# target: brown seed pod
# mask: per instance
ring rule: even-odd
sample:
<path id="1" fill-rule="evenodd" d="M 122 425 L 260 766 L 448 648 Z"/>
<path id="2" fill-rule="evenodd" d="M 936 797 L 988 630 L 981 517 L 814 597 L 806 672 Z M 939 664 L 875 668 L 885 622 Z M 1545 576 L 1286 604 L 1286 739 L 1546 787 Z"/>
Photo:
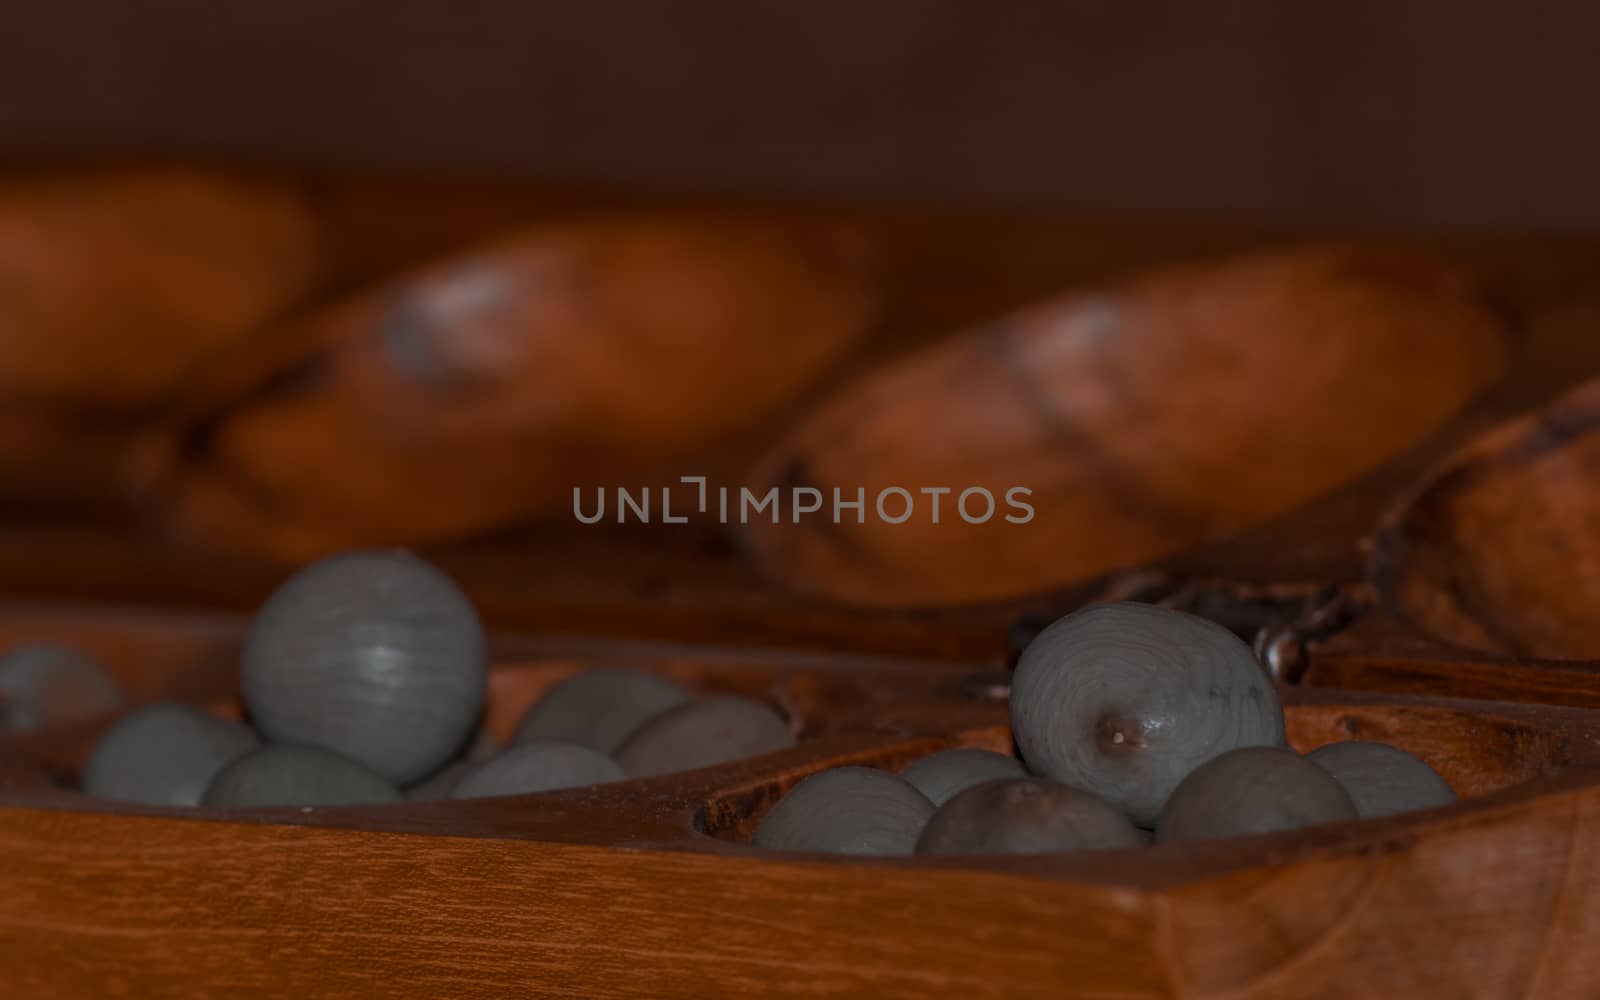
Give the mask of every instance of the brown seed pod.
<path id="1" fill-rule="evenodd" d="M 1456 801 L 1456 795 L 1447 781 L 1422 760 L 1403 750 L 1383 743 L 1364 741 L 1349 741 L 1329 744 L 1311 752 L 1306 758 L 1331 774 L 1352 798 L 1361 817 L 1377 817 L 1450 805 Z"/>
<path id="2" fill-rule="evenodd" d="M 795 738 L 782 716 L 767 704 L 735 695 L 713 695 L 672 708 L 641 725 L 620 746 L 614 758 L 632 779 L 685 771 L 774 752 L 795 745 Z"/>
<path id="3" fill-rule="evenodd" d="M 36 643 L 15 648 L 0 658 L 0 732 L 19 732 L 79 721 L 114 712 L 123 705 L 125 697 L 120 684 L 106 669 L 89 657 L 70 648 L 52 643 Z"/>
<path id="4" fill-rule="evenodd" d="M 624 779 L 623 770 L 611 759 L 587 747 L 569 744 L 519 744 L 471 770 L 456 783 L 450 797 L 460 799 L 525 794 L 607 783 Z"/>
<path id="5" fill-rule="evenodd" d="M 298 572 L 272 594 L 252 622 L 243 651 L 243 694 L 253 722 L 273 742 L 319 746 L 341 753 L 397 784 L 412 781 L 436 771 L 463 747 L 479 717 L 486 697 L 486 656 L 483 629 L 471 602 L 449 578 L 425 561 L 402 550 L 352 552 L 324 559 Z"/>
<path id="6" fill-rule="evenodd" d="M 163 168 L 131 170 L 57 170 L 9 177 L 0 183 L 0 400 L 0 471 L 13 498 L 41 504 L 103 496 L 137 484 L 153 427 L 149 415 L 184 394 L 215 353 L 247 341 L 258 329 L 313 293 L 322 280 L 323 239 L 317 221 L 295 187 L 275 182 L 192 169 Z"/>
<path id="7" fill-rule="evenodd" d="M 937 807 L 942 806 L 952 797 L 972 786 L 996 779 L 1024 777 L 1026 772 L 1019 760 L 1009 756 L 981 749 L 958 748 L 933 754 L 915 761 L 900 772 L 900 777 L 921 792 Z"/>
<path id="8" fill-rule="evenodd" d="M 856 233 L 835 227 L 768 224 L 726 217 L 658 217 L 574 222 L 535 230 L 442 263 L 333 307 L 285 336 L 320 348 L 296 361 L 305 377 L 256 392 L 208 424 L 206 454 L 194 455 L 171 485 L 186 517 L 247 532 L 256 519 L 297 525 L 276 543 L 318 545 L 318 535 L 345 544 L 412 544 L 449 539 L 542 514 L 572 515 L 575 488 L 677 484 L 684 459 L 745 430 L 763 414 L 800 393 L 860 335 L 871 312 Z M 657 492 L 651 516 L 662 519 Z"/>
<path id="9" fill-rule="evenodd" d="M 613 754 L 627 737 L 644 722 L 689 700 L 687 693 L 667 679 L 639 671 L 611 669 L 597 669 L 581 672 L 553 686 L 522 717 L 512 743 L 570 743 L 587 746 L 603 754 Z"/>
<path id="10" fill-rule="evenodd" d="M 841 601 L 878 606 L 954 604 L 1015 598 L 1149 560 L 1230 534 L 1299 505 L 1376 467 L 1424 435 L 1498 377 L 1509 356 L 1504 327 L 1460 276 L 1428 261 L 1386 252 L 1305 251 L 1164 271 L 1107 294 L 1056 300 L 943 343 L 866 378 L 822 407 L 761 463 L 747 485 L 753 493 L 809 487 L 828 497 L 866 492 L 867 516 L 756 517 L 740 527 L 749 551 L 772 576 L 799 590 Z"/>
<path id="11" fill-rule="evenodd" d="M 169 704 L 142 707 L 122 719 L 100 738 L 86 763 L 81 778 L 82 791 L 93 797 L 153 805 L 196 806 L 217 773 L 237 758 L 259 746 L 257 736 L 246 726 L 220 719 L 184 705 Z"/>
<path id="12" fill-rule="evenodd" d="M 0 362 L 0 390 L 10 399 L 45 399 L 64 407 L 106 411 L 145 406 L 179 387 L 213 351 L 252 332 L 310 291 L 319 277 L 323 257 L 322 236 L 306 202 L 294 188 L 261 180 L 186 169 L 150 169 L 133 171 L 55 172 L 0 183 Z"/>
<path id="13" fill-rule="evenodd" d="M 286 806 L 327 806 L 386 803 L 400 800 L 400 795 L 391 783 L 362 765 L 320 747 L 279 745 L 260 748 L 237 759 L 217 774 L 205 792 L 200 804 L 208 807 L 243 808 Z"/>
<path id="14" fill-rule="evenodd" d="M 868 855 L 907 855 L 913 852 L 919 834 L 935 810 L 931 802 L 913 787 L 895 775 L 862 766 L 839 767 L 809 776 L 794 787 L 765 816 L 755 832 L 752 844 L 773 850 Z"/>
<path id="15" fill-rule="evenodd" d="M 1093 796 L 1043 778 L 1027 777 L 986 781 L 967 788 L 942 805 L 925 826 L 916 845 L 916 853 L 932 855 L 1028 854 L 1120 849 L 1144 846 L 1142 834 L 1120 813 Z"/>
<path id="16" fill-rule="evenodd" d="M 1157 843 L 1213 839 L 1286 831 L 1314 825 L 1355 819 L 1359 815 L 1351 796 L 1322 768 L 1289 750 L 1269 747 L 1246 747 L 1228 752 L 1195 769 L 1174 791 L 1156 826 Z"/>
<path id="17" fill-rule="evenodd" d="M 1024 650 L 1013 677 L 1010 706 L 1013 732 L 1029 770 L 1099 797 L 1141 826 L 1153 826 L 1169 795 L 1190 772 L 1212 758 L 1239 747 L 1283 745 L 1283 718 L 1276 694 L 1250 648 L 1222 626 L 1196 616 L 1144 603 L 1095 604 L 1057 620 Z"/>

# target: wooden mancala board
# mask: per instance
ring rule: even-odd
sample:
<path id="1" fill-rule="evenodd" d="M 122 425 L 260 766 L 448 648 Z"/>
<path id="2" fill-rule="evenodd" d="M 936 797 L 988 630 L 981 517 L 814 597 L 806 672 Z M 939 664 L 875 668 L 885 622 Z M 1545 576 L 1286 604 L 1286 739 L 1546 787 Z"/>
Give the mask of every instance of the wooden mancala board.
<path id="1" fill-rule="evenodd" d="M 766 698 L 790 717 L 802 743 L 778 754 L 684 774 L 532 796 L 359 807 L 238 811 L 143 808 L 89 800 L 66 786 L 104 722 L 6 739 L 0 811 L 0 977 L 14 996 L 650 996 L 810 994 L 1054 996 L 1588 995 L 1600 973 L 1589 945 L 1597 898 L 1596 814 L 1600 807 L 1600 716 L 1585 709 L 1283 686 L 1291 744 L 1301 750 L 1352 737 L 1390 742 L 1422 756 L 1452 783 L 1464 800 L 1450 808 L 1263 837 L 1107 853 L 966 861 L 775 856 L 747 844 L 758 817 L 803 775 L 848 762 L 893 767 L 952 744 L 1010 750 L 1003 676 L 953 663 L 647 643 L 565 640 L 532 645 L 492 674 L 489 725 L 503 739 L 540 690 L 588 665 L 620 665 L 661 672 L 692 688 Z M 126 678 L 140 695 L 226 708 L 227 664 L 220 658 L 196 670 L 181 653 L 218 638 L 172 618 L 171 671 L 148 659 Z M 130 635 L 152 621 L 130 616 Z"/>
<path id="2" fill-rule="evenodd" d="M 801 739 L 793 750 L 700 771 L 534 796 L 309 810 L 166 810 L 92 802 L 69 788 L 104 720 L 0 740 L 0 995 L 24 997 L 392 996 L 397 997 L 809 995 L 1057 997 L 1600 996 L 1600 630 L 1586 606 L 1600 591 L 1600 432 L 1600 299 L 1586 298 L 1600 267 L 1600 240 L 1505 237 L 1380 240 L 1451 257 L 1490 316 L 1470 346 L 1388 339 L 1382 324 L 1359 351 L 1283 353 L 1278 376 L 1230 386 L 1225 401 L 1250 419 L 1229 434 L 1316 423 L 1331 452 L 1203 462 L 1222 427 L 1186 417 L 1204 475 L 1165 491 L 1122 493 L 1111 456 L 1132 422 L 1114 408 L 1064 442 L 1115 502 L 1157 500 L 1180 536 L 1084 558 L 1095 572 L 1057 576 L 1027 552 L 991 547 L 1026 586 L 977 570 L 962 590 L 963 553 L 901 548 L 865 534 L 833 549 L 795 532 L 744 537 L 734 552 L 632 551 L 624 534 L 583 545 L 538 533 L 439 550 L 498 629 L 488 725 L 503 738 L 541 690 L 589 665 L 656 670 L 700 691 L 736 691 L 779 706 Z M 1056 614 L 1105 598 L 1150 600 L 1213 617 L 1252 641 L 1279 683 L 1291 742 L 1300 751 L 1349 738 L 1387 741 L 1423 757 L 1463 796 L 1453 807 L 1260 837 L 1123 852 L 1002 859 L 867 859 L 769 854 L 748 844 L 763 812 L 804 775 L 849 762 L 894 767 L 948 745 L 1009 750 L 1006 659 Z M 79 645 L 116 669 L 137 700 L 175 699 L 237 713 L 236 657 L 247 609 L 285 565 L 242 554 L 209 560 L 129 540 L 125 524 L 108 516 L 89 527 L 65 519 L 0 538 L 0 580 L 19 600 L 0 609 L 0 641 L 55 639 Z M 869 212 L 851 215 L 887 244 L 896 329 L 977 325 L 1053 290 L 1204 254 L 1283 243 L 1283 234 L 1216 233 L 1042 221 L 910 218 Z M 752 481 L 818 481 L 873 462 L 870 440 L 815 459 L 840 414 L 975 365 L 996 397 L 1027 397 L 982 359 L 1016 360 L 1013 337 L 981 333 L 929 359 L 905 333 L 831 401 L 792 415 Z M 355 286 L 446 246 L 497 231 L 492 196 L 439 215 L 426 238 L 385 240 L 381 196 L 320 189 L 347 221 L 344 283 Z M 1435 365 L 1458 372 L 1441 419 L 1402 425 L 1352 413 L 1346 434 L 1314 412 L 1293 365 L 1351 365 L 1340 392 L 1406 397 L 1384 378 L 1426 381 Z M 1190 392 L 1193 358 L 1158 340 L 1116 371 L 1154 371 L 1167 383 L 1128 388 L 1142 401 Z M 134 465 L 168 484 L 197 452 L 158 437 Z M 1061 506 L 1081 534 L 1096 533 L 1095 503 Z M 262 368 L 253 349 L 209 384 L 227 398 L 231 371 Z M 623 553 L 678 581 L 644 586 Z M 507 568 L 544 552 L 549 576 Z M 1006 427 L 967 423 L 978 448 Z M 1111 525 L 1095 541 L 1139 538 L 1127 525 Z M 1392 280 L 1410 287 L 1418 273 L 1402 263 Z M 304 535 L 262 535 L 295 549 Z M 1276 336 L 1261 319 L 1240 329 Z"/>

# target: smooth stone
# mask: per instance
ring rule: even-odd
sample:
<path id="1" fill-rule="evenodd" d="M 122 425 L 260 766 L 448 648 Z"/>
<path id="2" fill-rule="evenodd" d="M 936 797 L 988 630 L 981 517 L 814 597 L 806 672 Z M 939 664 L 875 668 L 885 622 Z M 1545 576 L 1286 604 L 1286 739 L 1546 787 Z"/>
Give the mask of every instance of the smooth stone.
<path id="1" fill-rule="evenodd" d="M 99 798 L 153 805 L 196 806 L 216 775 L 228 764 L 259 746 L 258 736 L 243 724 L 224 720 L 184 705 L 162 704 L 140 708 L 113 725 L 97 742 L 80 777 L 84 793 Z"/>
<path id="2" fill-rule="evenodd" d="M 590 748 L 572 744 L 522 744 L 511 747 L 498 756 L 473 768 L 460 779 L 451 794 L 451 798 L 460 799 L 528 794 L 621 781 L 626 776 L 616 762 Z"/>
<path id="3" fill-rule="evenodd" d="M 957 748 L 936 753 L 913 762 L 900 772 L 900 776 L 930 799 L 936 807 L 943 805 L 957 794 L 978 784 L 992 780 L 1026 776 L 1022 762 L 1010 756 L 982 749 Z"/>
<path id="4" fill-rule="evenodd" d="M 1330 744 L 1311 752 L 1306 758 L 1330 773 L 1354 800 L 1359 815 L 1363 817 L 1383 816 L 1450 805 L 1457 801 L 1457 796 L 1447 781 L 1421 759 L 1397 747 L 1370 741 L 1349 741 Z"/>
<path id="5" fill-rule="evenodd" d="M 985 781 L 958 793 L 937 810 L 920 835 L 916 849 L 917 854 L 952 855 L 1038 854 L 1121 849 L 1143 846 L 1147 841 L 1123 815 L 1092 795 L 1043 778 L 1027 777 Z"/>
<path id="6" fill-rule="evenodd" d="M 633 733 L 618 750 L 615 758 L 630 778 L 646 777 L 692 770 L 766 754 L 794 746 L 797 741 L 782 716 L 765 703 L 734 695 L 713 695 L 676 707 L 650 720 Z"/>
<path id="7" fill-rule="evenodd" d="M 906 781 L 885 771 L 848 765 L 814 774 L 799 782 L 764 817 L 751 840 L 755 846 L 782 851 L 892 856 L 912 854 L 922 829 L 935 812 L 933 804 Z"/>
<path id="8" fill-rule="evenodd" d="M 1147 604 L 1123 602 L 1094 604 L 1056 620 L 1026 647 L 1013 674 L 1010 706 L 1013 732 L 1028 770 L 1099 797 L 1139 826 L 1153 827 L 1169 796 L 1194 769 L 1225 752 L 1245 746 L 1284 746 L 1284 718 L 1274 688 L 1251 649 L 1230 631 L 1204 618 Z"/>
<path id="9" fill-rule="evenodd" d="M 209 807 L 234 808 L 356 805 L 395 802 L 401 798 L 393 784 L 355 761 L 320 747 L 276 745 L 258 749 L 232 762 L 217 775 L 202 797 L 202 804 Z"/>
<path id="10" fill-rule="evenodd" d="M 602 668 L 583 671 L 553 686 L 524 714 L 513 737 L 512 743 L 565 743 L 586 746 L 608 756 L 616 752 L 627 737 L 646 721 L 689 700 L 689 695 L 669 680 L 641 671 Z"/>
<path id="11" fill-rule="evenodd" d="M 1354 801 L 1335 779 L 1319 766 L 1290 750 L 1253 746 L 1230 751 L 1197 768 L 1173 793 L 1155 828 L 1157 843 L 1214 839 L 1288 831 L 1321 824 L 1356 819 L 1358 815 Z"/>
<path id="12" fill-rule="evenodd" d="M 107 669 L 90 657 L 69 647 L 54 643 L 34 643 L 16 647 L 0 658 L 0 732 L 22 732 L 81 721 L 111 714 L 124 707 L 125 699 L 121 684 Z"/>

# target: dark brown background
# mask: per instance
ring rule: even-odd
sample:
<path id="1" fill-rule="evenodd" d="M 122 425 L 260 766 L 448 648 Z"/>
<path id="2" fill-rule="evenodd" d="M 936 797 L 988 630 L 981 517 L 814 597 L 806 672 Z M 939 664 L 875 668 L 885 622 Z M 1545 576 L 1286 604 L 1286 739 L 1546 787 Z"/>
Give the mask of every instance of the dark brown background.
<path id="1" fill-rule="evenodd" d="M 12 160 L 85 150 L 189 151 L 319 164 L 499 171 L 677 187 L 1039 205 L 1117 215 L 1226 217 L 1235 221 L 1600 226 L 1600 5 L 1492 2 L 993 3 L 982 0 L 882 0 L 527 3 L 522 0 L 435 2 L 232 0 L 56 0 L 7 4 L 0 33 L 0 145 Z"/>

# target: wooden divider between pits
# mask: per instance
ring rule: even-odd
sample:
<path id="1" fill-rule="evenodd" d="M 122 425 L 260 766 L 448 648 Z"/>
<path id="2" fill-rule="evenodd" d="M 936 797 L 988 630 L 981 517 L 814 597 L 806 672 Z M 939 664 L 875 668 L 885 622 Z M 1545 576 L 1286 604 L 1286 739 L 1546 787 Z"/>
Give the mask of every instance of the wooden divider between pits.
<path id="1" fill-rule="evenodd" d="M 502 735 L 543 687 L 585 665 L 617 663 L 666 672 L 689 685 L 770 697 L 791 712 L 806 740 L 790 751 L 697 772 L 535 796 L 315 810 L 188 811 L 101 804 L 64 790 L 6 790 L 0 801 L 0 977 L 31 995 L 234 995 L 667 996 L 870 991 L 889 998 L 952 990 L 975 996 L 1304 996 L 1330 993 L 1582 995 L 1600 984 L 1600 961 L 1585 944 L 1600 917 L 1600 714 L 1570 709 L 1283 689 L 1291 741 L 1301 750 L 1348 737 L 1389 740 L 1422 756 L 1454 783 L 1466 801 L 1448 809 L 1234 841 L 1074 856 L 940 861 L 772 855 L 745 844 L 762 811 L 806 773 L 848 762 L 895 766 L 950 744 L 1009 747 L 1005 704 L 961 665 L 700 649 L 596 644 L 495 671 L 489 721 Z M 83 754 L 92 731 L 8 740 L 5 752 L 64 766 Z"/>

